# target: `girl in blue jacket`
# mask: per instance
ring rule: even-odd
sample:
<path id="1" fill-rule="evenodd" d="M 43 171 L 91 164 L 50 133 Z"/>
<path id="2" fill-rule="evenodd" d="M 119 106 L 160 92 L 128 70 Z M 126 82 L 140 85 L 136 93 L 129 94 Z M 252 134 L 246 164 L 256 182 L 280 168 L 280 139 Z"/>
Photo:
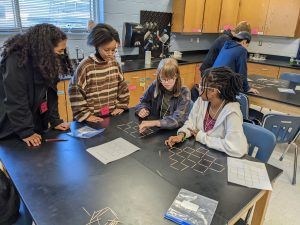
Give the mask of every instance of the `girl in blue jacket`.
<path id="1" fill-rule="evenodd" d="M 144 94 L 139 103 L 136 107 L 136 113 L 139 117 L 143 119 L 149 116 L 155 120 L 148 120 L 141 123 L 138 130 L 142 133 L 148 128 L 153 127 L 158 127 L 162 129 L 175 129 L 182 126 L 187 119 L 192 106 L 191 96 L 190 91 L 187 87 L 183 87 L 180 75 L 178 64 L 176 60 L 171 58 L 163 59 L 160 63 L 157 70 L 157 79 L 152 83 Z"/>

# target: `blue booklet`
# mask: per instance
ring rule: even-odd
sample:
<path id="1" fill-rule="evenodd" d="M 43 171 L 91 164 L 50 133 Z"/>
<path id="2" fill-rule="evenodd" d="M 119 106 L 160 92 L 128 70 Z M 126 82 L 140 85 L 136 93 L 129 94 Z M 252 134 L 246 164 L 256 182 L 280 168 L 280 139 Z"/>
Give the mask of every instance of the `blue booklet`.
<path id="1" fill-rule="evenodd" d="M 179 193 L 168 210 L 164 217 L 178 224 L 185 225 L 210 225 L 214 214 L 217 207 L 218 202 L 209 198 L 187 190 L 182 188 Z"/>

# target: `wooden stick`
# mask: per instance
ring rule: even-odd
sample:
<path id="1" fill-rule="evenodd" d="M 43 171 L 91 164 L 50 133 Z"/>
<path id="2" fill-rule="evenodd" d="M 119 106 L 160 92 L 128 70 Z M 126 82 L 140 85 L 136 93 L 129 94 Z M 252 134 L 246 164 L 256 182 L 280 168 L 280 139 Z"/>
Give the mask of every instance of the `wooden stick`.
<path id="1" fill-rule="evenodd" d="M 156 171 L 159 175 L 159 176 L 163 177 L 163 175 L 159 172 L 161 171 L 156 170 Z"/>
<path id="2" fill-rule="evenodd" d="M 89 212 L 83 207 L 81 208 L 90 216 L 91 216 Z"/>
<path id="3" fill-rule="evenodd" d="M 51 139 L 45 139 L 45 142 L 54 142 L 65 141 L 69 141 L 67 139 L 55 138 Z"/>

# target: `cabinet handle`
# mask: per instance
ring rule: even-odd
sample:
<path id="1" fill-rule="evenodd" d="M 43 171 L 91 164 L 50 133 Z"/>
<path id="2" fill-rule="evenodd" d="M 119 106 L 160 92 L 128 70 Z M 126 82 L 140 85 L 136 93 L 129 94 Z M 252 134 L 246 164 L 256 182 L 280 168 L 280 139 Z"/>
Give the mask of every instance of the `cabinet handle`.
<path id="1" fill-rule="evenodd" d="M 265 71 L 269 71 L 269 69 L 263 68 L 260 70 Z"/>

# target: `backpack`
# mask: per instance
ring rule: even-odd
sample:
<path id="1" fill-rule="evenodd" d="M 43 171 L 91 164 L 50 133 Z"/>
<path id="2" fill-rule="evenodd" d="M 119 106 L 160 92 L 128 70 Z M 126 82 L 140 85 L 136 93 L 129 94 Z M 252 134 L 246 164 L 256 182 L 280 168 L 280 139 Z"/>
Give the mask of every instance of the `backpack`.
<path id="1" fill-rule="evenodd" d="M 3 225 L 11 225 L 16 222 L 19 216 L 20 199 L 18 194 L 10 179 L 6 176 L 4 172 L 0 169 L 0 224 Z"/>

